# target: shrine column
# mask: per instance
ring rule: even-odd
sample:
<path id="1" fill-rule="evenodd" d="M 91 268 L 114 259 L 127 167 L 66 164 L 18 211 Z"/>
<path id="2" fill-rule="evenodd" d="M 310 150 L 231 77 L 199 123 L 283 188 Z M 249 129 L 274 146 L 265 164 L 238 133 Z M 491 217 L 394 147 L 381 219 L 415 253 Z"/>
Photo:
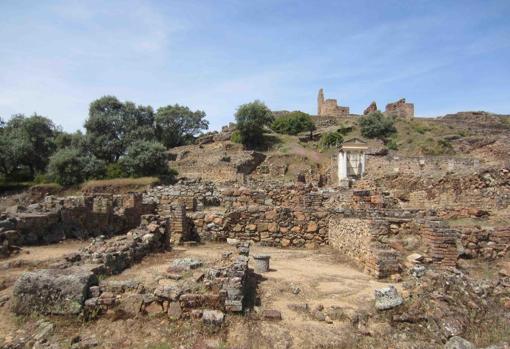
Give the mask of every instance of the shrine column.
<path id="1" fill-rule="evenodd" d="M 343 181 L 348 179 L 347 170 L 347 153 L 343 151 L 340 151 L 338 155 L 338 176 L 339 182 Z"/>

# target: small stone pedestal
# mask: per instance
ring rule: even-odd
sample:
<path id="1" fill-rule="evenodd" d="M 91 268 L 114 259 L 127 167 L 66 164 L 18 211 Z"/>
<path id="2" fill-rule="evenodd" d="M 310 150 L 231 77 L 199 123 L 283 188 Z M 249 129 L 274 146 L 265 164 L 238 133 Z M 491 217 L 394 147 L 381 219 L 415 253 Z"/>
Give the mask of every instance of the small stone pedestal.
<path id="1" fill-rule="evenodd" d="M 260 273 L 265 273 L 269 271 L 269 264 L 270 256 L 268 255 L 254 255 L 253 257 L 255 261 L 255 272 Z"/>

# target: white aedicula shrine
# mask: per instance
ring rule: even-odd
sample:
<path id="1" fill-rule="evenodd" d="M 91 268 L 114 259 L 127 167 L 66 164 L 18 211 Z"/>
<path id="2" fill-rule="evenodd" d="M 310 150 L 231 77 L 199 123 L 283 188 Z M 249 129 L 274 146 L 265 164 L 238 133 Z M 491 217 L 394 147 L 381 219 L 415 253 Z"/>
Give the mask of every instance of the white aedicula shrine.
<path id="1" fill-rule="evenodd" d="M 361 178 L 365 174 L 366 152 L 368 148 L 366 142 L 358 138 L 354 138 L 346 141 L 341 146 L 338 156 L 338 176 L 339 186 L 345 187 L 349 187 L 351 181 Z"/>

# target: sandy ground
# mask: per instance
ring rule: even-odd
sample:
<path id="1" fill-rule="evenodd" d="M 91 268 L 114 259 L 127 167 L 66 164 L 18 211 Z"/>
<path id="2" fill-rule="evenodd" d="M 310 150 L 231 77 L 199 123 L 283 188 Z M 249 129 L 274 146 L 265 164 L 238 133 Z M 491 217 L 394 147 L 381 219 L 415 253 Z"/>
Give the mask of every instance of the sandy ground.
<path id="1" fill-rule="evenodd" d="M 259 276 L 256 288 L 257 303 L 251 314 L 244 316 L 227 316 L 228 327 L 217 333 L 205 333 L 200 326 L 190 321 L 172 322 L 165 317 L 155 316 L 138 316 L 133 319 L 113 319 L 104 318 L 87 323 L 81 323 L 77 320 L 60 323 L 58 319 L 51 319 L 57 325 L 56 336 L 69 337 L 69 331 L 86 336 L 96 335 L 103 347 L 128 347 L 153 348 L 155 343 L 172 342 L 178 337 L 181 343 L 192 343 L 198 336 L 228 343 L 226 347 L 245 348 L 273 348 L 344 347 L 343 343 L 346 336 L 352 329 L 345 320 L 336 319 L 330 324 L 313 318 L 308 314 L 288 308 L 293 304 L 307 304 L 312 310 L 319 305 L 326 307 L 338 307 L 355 311 L 372 306 L 374 289 L 385 285 L 368 276 L 346 262 L 334 251 L 328 248 L 317 250 L 286 250 L 256 246 L 251 248 L 251 254 L 263 253 L 271 256 L 270 271 Z M 234 247 L 223 244 L 207 244 L 188 248 L 179 247 L 169 252 L 151 255 L 138 264 L 120 274 L 109 278 L 116 280 L 138 280 L 147 285 L 157 283 L 171 261 L 177 258 L 190 257 L 201 259 L 206 265 L 220 258 L 224 251 L 235 251 Z M 11 270 L 0 270 L 0 278 L 9 275 L 17 275 L 24 270 L 33 269 L 35 264 L 42 265 L 75 250 L 87 243 L 70 241 L 57 245 L 28 248 L 29 253 L 16 256 L 2 262 L 25 261 L 20 266 Z M 0 310 L 0 337 L 4 337 L 23 325 L 24 319 L 15 318 L 4 305 Z M 266 309 L 275 309 L 282 313 L 282 321 L 254 320 Z M 12 284 L 0 294 L 9 294 L 12 290 Z M 253 259 L 250 259 L 250 268 L 254 265 Z"/>

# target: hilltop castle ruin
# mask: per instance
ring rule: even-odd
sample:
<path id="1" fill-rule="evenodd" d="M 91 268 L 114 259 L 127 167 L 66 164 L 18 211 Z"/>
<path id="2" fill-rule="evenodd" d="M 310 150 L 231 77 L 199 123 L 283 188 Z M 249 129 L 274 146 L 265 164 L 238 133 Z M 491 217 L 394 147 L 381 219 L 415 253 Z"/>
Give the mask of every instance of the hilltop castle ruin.
<path id="1" fill-rule="evenodd" d="M 318 104 L 317 114 L 318 116 L 341 117 L 345 117 L 350 115 L 350 111 L 349 107 L 339 106 L 336 99 L 325 99 L 323 89 L 321 88 L 318 93 L 317 106 Z M 414 103 L 407 103 L 405 97 L 395 102 L 386 104 L 384 115 L 407 119 L 412 119 L 414 116 Z M 363 115 L 365 115 L 378 110 L 376 102 L 374 101 L 364 110 Z"/>
<path id="2" fill-rule="evenodd" d="M 341 117 L 349 115 L 349 107 L 338 106 L 336 99 L 324 99 L 323 89 L 321 88 L 318 94 L 318 109 L 317 116 L 330 116 Z"/>

